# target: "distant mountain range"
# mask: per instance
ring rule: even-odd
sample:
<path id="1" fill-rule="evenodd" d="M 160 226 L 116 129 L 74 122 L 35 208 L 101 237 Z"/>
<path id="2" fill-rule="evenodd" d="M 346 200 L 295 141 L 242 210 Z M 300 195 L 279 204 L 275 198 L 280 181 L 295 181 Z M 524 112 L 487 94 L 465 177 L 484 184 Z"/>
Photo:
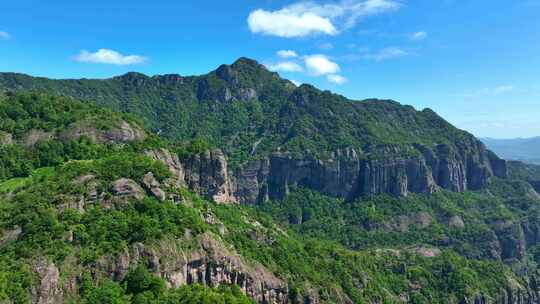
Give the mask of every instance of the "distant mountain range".
<path id="1" fill-rule="evenodd" d="M 481 139 L 487 146 L 501 157 L 508 160 L 517 160 L 529 163 L 540 164 L 540 137 L 534 137 L 532 138 L 501 139 L 485 138 Z"/>

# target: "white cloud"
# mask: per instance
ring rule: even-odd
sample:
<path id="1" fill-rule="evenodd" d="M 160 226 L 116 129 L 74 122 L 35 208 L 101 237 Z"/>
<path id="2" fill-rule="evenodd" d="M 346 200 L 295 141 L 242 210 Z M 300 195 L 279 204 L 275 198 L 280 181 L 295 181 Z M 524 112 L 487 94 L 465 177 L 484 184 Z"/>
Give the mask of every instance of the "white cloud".
<path id="1" fill-rule="evenodd" d="M 408 55 L 408 52 L 398 47 L 390 47 L 379 50 L 378 52 L 377 52 L 364 55 L 364 58 L 369 60 L 380 61 L 402 57 Z"/>
<path id="2" fill-rule="evenodd" d="M 283 72 L 299 72 L 303 71 L 303 68 L 298 64 L 294 62 L 290 61 L 283 61 L 285 62 L 281 62 L 271 65 L 270 65 L 265 66 L 270 70 L 276 72 L 280 71 Z"/>
<path id="3" fill-rule="evenodd" d="M 261 9 L 251 12 L 248 18 L 248 24 L 251 32 L 287 38 L 298 37 L 302 37 L 316 34 L 331 35 L 335 35 L 339 33 L 339 29 L 347 29 L 353 27 L 360 19 L 370 16 L 392 11 L 399 9 L 401 5 L 399 0 L 340 0 L 342 1 L 323 4 L 317 4 L 313 2 L 301 2 L 287 6 L 279 10 L 273 11 L 268 11 Z"/>
<path id="4" fill-rule="evenodd" d="M 514 90 L 514 86 L 510 85 L 502 85 L 497 87 L 491 88 L 483 88 L 476 91 L 462 94 L 457 94 L 454 96 L 463 97 L 471 97 L 492 96 L 496 96 L 508 93 Z"/>
<path id="5" fill-rule="evenodd" d="M 338 73 L 340 71 L 340 67 L 337 63 L 333 62 L 324 55 L 317 54 L 319 55 L 315 55 L 305 56 L 304 59 L 306 67 L 309 73 L 314 76 L 318 76 Z"/>
<path id="6" fill-rule="evenodd" d="M 415 41 L 424 40 L 426 37 L 427 39 L 427 32 L 423 31 L 418 31 L 420 32 L 416 32 L 411 35 L 411 40 L 417 40 Z"/>
<path id="7" fill-rule="evenodd" d="M 0 38 L 8 40 L 12 37 L 11 36 L 8 32 L 4 31 L 0 31 Z"/>
<path id="8" fill-rule="evenodd" d="M 302 13 L 290 11 L 289 9 L 283 9 L 278 11 L 272 12 L 260 9 L 251 13 L 248 18 L 249 29 L 254 33 L 277 36 L 287 38 L 308 36 L 314 34 L 322 34 L 333 35 L 337 34 L 337 30 L 330 21 L 330 20 L 309 12 L 304 12 Z"/>
<path id="9" fill-rule="evenodd" d="M 80 62 L 95 63 L 107 64 L 120 65 L 125 65 L 138 64 L 147 61 L 147 58 L 142 56 L 136 55 L 124 55 L 120 53 L 113 50 L 105 49 L 99 49 L 97 52 L 91 53 L 85 50 L 81 51 L 80 54 L 74 57 L 75 60 Z"/>
<path id="10" fill-rule="evenodd" d="M 291 58 L 298 57 L 298 55 L 295 51 L 291 50 L 281 50 L 277 52 L 277 55 L 282 58 L 286 59 L 287 58 Z"/>
<path id="11" fill-rule="evenodd" d="M 491 90 L 486 91 L 486 93 L 489 93 L 494 95 L 498 95 L 506 93 L 514 90 L 514 87 L 510 85 L 503 85 L 505 86 L 500 86 L 495 88 Z"/>
<path id="12" fill-rule="evenodd" d="M 348 80 L 344 77 L 340 75 L 334 74 L 330 75 L 328 75 L 327 78 L 328 81 L 339 85 L 346 83 Z"/>

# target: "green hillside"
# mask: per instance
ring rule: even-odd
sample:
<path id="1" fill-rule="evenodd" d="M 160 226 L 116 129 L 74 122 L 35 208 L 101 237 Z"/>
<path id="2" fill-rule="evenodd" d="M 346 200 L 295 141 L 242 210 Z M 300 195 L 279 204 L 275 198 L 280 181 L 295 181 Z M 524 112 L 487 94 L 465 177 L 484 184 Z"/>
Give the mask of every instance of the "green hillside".
<path id="1" fill-rule="evenodd" d="M 178 75 L 165 75 L 149 77 L 138 73 L 130 73 L 106 80 L 55 80 L 10 73 L 0 73 L 0 90 L 27 90 L 44 92 L 81 99 L 119 111 L 135 114 L 142 117 L 152 131 L 171 139 L 184 141 L 196 138 L 206 138 L 213 146 L 223 149 L 237 163 L 281 149 L 297 153 L 327 154 L 339 148 L 354 147 L 359 151 L 367 145 L 385 144 L 414 143 L 429 145 L 475 141 L 471 135 L 455 128 L 429 109 L 418 111 L 411 107 L 387 100 L 354 101 L 327 91 L 321 91 L 310 85 L 295 86 L 251 59 L 242 58 L 231 65 L 222 65 L 217 70 L 201 76 L 185 77 Z"/>
<path id="2" fill-rule="evenodd" d="M 511 180 L 495 179 L 487 189 L 475 192 L 456 193 L 441 191 L 432 195 L 416 194 L 401 198 L 384 194 L 350 201 L 325 196 L 311 190 L 295 187 L 283 201 L 271 201 L 255 206 L 220 204 L 203 199 L 186 188 L 170 182 L 174 174 L 165 164 L 150 157 L 145 151 L 165 148 L 184 160 L 208 148 L 201 142 L 173 143 L 138 129 L 138 119 L 63 97 L 28 93 L 10 93 L 0 99 L 1 130 L 13 138 L 2 144 L 0 194 L 0 300 L 9 303 L 27 303 L 39 300 L 70 303 L 393 303 L 461 303 L 466 299 L 494 301 L 504 294 L 510 297 L 524 297 L 534 292 L 533 282 L 540 257 L 535 229 L 540 223 L 540 197 L 518 176 Z M 386 115 L 412 115 L 409 129 L 425 123 L 425 128 L 404 139 L 428 141 L 444 128 L 427 129 L 428 125 L 443 123 L 430 111 L 418 112 L 391 102 L 341 102 L 360 111 L 380 110 Z M 448 131 L 444 140 L 454 140 L 465 134 L 444 123 Z M 28 143 L 30 130 L 40 130 L 51 134 Z M 306 86 L 294 91 L 308 91 L 317 96 L 337 97 Z M 366 136 L 377 138 L 385 127 L 397 122 L 393 119 Z M 285 114 L 307 111 L 306 106 L 293 109 Z M 300 131 L 297 137 L 307 141 L 310 137 Z M 370 138 L 354 137 L 359 143 Z M 132 131 L 116 133 L 117 129 Z M 320 103 L 333 104 L 325 99 Z M 330 124 L 319 129 L 331 128 Z"/>

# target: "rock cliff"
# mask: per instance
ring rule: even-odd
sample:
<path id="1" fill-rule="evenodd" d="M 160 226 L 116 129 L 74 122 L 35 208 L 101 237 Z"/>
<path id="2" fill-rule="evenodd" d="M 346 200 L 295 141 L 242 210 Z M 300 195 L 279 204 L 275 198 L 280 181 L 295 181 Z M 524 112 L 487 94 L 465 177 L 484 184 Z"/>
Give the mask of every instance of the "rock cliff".
<path id="1" fill-rule="evenodd" d="M 119 121 L 112 127 L 105 129 L 99 129 L 94 127 L 90 121 L 83 121 L 74 124 L 69 127 L 58 136 L 64 140 L 71 140 L 78 139 L 83 136 L 87 137 L 98 143 L 124 143 L 137 140 L 143 140 L 147 136 L 145 131 L 135 124 L 131 124 L 125 121 Z"/>
<path id="2" fill-rule="evenodd" d="M 433 193 L 439 188 L 458 192 L 483 189 L 493 176 L 506 177 L 506 162 L 500 159 L 486 149 L 480 142 L 476 146 L 461 148 L 448 145 L 439 145 L 432 149 L 421 145 L 400 146 L 394 145 L 370 146 L 359 152 L 351 148 L 336 151 L 328 158 L 323 160 L 312 157 L 296 158 L 287 153 L 275 153 L 265 159 L 250 162 L 235 172 L 236 191 L 235 195 L 241 203 L 255 203 L 269 199 L 282 199 L 289 191 L 290 187 L 300 186 L 316 190 L 328 195 L 350 199 L 365 195 L 370 195 L 386 193 L 404 197 L 409 193 Z"/>
<path id="3" fill-rule="evenodd" d="M 210 233 L 205 233 L 197 237 L 195 241 L 199 248 L 190 252 L 180 248 L 182 244 L 174 240 L 162 241 L 154 245 L 135 244 L 116 257 L 107 258 L 98 263 L 96 271 L 104 274 L 119 282 L 124 279 L 130 269 L 135 269 L 139 263 L 146 263 L 154 273 L 163 278 L 169 287 L 178 287 L 188 284 L 199 284 L 216 287 L 222 284 L 237 284 L 243 292 L 258 303 L 279 304 L 288 302 L 288 287 L 286 282 L 279 278 L 259 264 L 247 264 L 240 255 L 226 247 L 218 237 Z"/>
<path id="4" fill-rule="evenodd" d="M 176 184 L 184 186 L 205 197 L 220 202 L 238 202 L 248 204 L 253 204 L 272 199 L 283 199 L 289 192 L 291 187 L 304 187 L 319 191 L 324 194 L 350 200 L 362 196 L 387 193 L 398 196 L 405 196 L 409 193 L 424 193 L 431 194 L 440 188 L 457 192 L 483 189 L 493 176 L 506 178 L 506 163 L 488 150 L 478 141 L 471 146 L 459 147 L 448 145 L 441 145 L 431 148 L 421 145 L 385 145 L 369 146 L 359 152 L 352 148 L 337 150 L 324 160 L 309 155 L 299 158 L 285 152 L 276 152 L 265 158 L 248 162 L 233 172 L 229 172 L 226 157 L 220 150 L 214 150 L 195 155 L 183 160 L 165 150 L 149 150 L 146 154 L 165 163 L 173 174 Z"/>
<path id="5" fill-rule="evenodd" d="M 469 299 L 467 298 L 463 299 L 459 304 L 533 304 L 540 303 L 540 284 L 538 274 L 534 274 L 522 280 L 524 282 L 515 282 L 510 286 L 500 291 L 498 297 L 494 299 L 481 295 Z"/>

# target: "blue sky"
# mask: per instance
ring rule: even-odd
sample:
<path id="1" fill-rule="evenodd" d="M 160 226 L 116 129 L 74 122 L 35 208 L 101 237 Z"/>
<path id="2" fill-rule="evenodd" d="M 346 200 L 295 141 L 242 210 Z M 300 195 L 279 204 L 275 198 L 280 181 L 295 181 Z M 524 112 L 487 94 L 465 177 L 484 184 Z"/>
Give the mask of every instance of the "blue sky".
<path id="1" fill-rule="evenodd" d="M 19 0 L 3 2 L 0 14 L 0 71 L 11 71 L 56 78 L 105 78 L 131 71 L 153 74 L 176 73 L 187 75 L 206 73 L 223 63 L 230 63 L 242 56 L 253 58 L 291 80 L 308 83 L 357 99 L 372 98 L 390 98 L 419 108 L 430 107 L 458 126 L 478 136 L 500 138 L 540 136 L 540 0 L 362 0 L 302 1 L 261 0 L 211 1 L 118 0 L 112 1 Z"/>

